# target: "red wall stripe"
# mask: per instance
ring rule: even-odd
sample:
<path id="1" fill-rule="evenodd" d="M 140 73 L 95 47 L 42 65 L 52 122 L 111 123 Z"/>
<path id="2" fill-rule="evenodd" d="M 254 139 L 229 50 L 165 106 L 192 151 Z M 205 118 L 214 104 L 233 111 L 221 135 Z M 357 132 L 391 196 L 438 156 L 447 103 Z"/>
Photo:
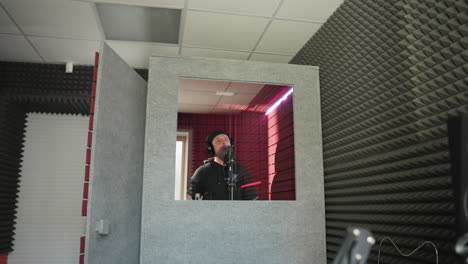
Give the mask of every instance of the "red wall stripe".
<path id="1" fill-rule="evenodd" d="M 85 182 L 83 188 L 83 199 L 88 199 L 88 195 L 89 183 Z"/>
<path id="2" fill-rule="evenodd" d="M 90 105 L 90 114 L 94 114 L 95 100 L 95 98 L 91 98 Z"/>
<path id="3" fill-rule="evenodd" d="M 92 140 L 92 131 L 88 131 L 87 144 L 88 149 L 90 146 L 91 148 Z"/>
<path id="4" fill-rule="evenodd" d="M 85 165 L 85 176 L 84 181 L 88 181 L 87 182 L 89 181 L 90 167 L 89 165 Z"/>
<path id="5" fill-rule="evenodd" d="M 86 150 L 86 164 L 90 164 L 91 154 L 91 149 L 89 148 L 87 149 Z"/>
<path id="6" fill-rule="evenodd" d="M 99 53 L 97 52 L 95 52 L 95 61 L 94 65 L 93 78 L 93 82 L 96 82 L 97 80 L 97 76 L 99 61 Z"/>
<path id="7" fill-rule="evenodd" d="M 82 200 L 82 216 L 87 216 L 87 200 Z"/>
<path id="8" fill-rule="evenodd" d="M 0 254 L 0 264 L 7 264 L 7 253 L 2 253 L 4 254 Z"/>
<path id="9" fill-rule="evenodd" d="M 93 80 L 91 90 L 91 96 L 89 116 L 88 132 L 87 143 L 85 167 L 85 174 L 83 188 L 83 196 L 81 214 L 83 216 L 87 216 L 87 202 L 89 188 L 90 166 L 89 166 L 91 158 L 92 134 L 93 129 L 94 125 L 94 113 L 96 90 L 96 85 L 98 69 L 99 61 L 99 54 L 97 51 L 95 54 L 95 60 L 93 74 Z M 80 249 L 79 264 L 84 264 L 85 239 L 85 235 L 80 238 Z"/>
<path id="10" fill-rule="evenodd" d="M 90 114 L 89 117 L 89 121 L 88 130 L 92 130 L 91 131 L 93 130 L 94 114 Z"/>
<path id="11" fill-rule="evenodd" d="M 84 254 L 85 250 L 85 236 L 82 236 L 80 239 L 80 254 Z"/>
<path id="12" fill-rule="evenodd" d="M 91 96 L 93 98 L 95 98 L 96 94 L 96 82 L 94 82 L 92 83 Z"/>

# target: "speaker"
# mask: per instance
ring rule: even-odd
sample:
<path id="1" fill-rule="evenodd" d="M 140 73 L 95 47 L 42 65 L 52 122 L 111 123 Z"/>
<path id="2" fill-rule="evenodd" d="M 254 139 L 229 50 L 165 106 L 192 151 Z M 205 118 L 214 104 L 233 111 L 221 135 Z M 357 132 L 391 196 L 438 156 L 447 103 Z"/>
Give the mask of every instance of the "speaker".
<path id="1" fill-rule="evenodd" d="M 453 178 L 454 194 L 455 198 L 456 220 L 456 230 L 458 238 L 468 233 L 468 114 L 462 114 L 448 120 L 448 131 L 450 154 L 451 171 Z"/>

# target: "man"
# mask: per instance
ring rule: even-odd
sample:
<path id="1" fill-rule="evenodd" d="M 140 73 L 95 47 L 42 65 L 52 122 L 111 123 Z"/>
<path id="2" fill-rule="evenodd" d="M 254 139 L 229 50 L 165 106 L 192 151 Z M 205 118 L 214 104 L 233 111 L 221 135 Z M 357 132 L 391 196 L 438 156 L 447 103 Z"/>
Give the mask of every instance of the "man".
<path id="1" fill-rule="evenodd" d="M 229 169 L 227 162 L 228 151 L 231 146 L 232 140 L 226 132 L 222 131 L 214 131 L 206 137 L 206 150 L 214 156 L 206 160 L 204 165 L 200 166 L 195 172 L 191 179 L 189 193 L 193 199 L 216 200 L 230 200 L 230 194 L 228 181 Z M 251 178 L 246 168 L 238 164 L 234 164 L 233 169 L 233 178 L 236 180 L 234 196 L 234 200 L 253 200 L 259 198 L 252 187 L 240 187 L 251 182 Z"/>

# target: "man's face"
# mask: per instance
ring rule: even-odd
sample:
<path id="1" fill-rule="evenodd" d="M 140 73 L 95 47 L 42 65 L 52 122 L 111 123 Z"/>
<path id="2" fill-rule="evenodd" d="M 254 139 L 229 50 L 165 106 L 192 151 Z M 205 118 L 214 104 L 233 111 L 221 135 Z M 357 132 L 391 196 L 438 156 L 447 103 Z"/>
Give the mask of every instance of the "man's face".
<path id="1" fill-rule="evenodd" d="M 213 148 L 216 156 L 221 159 L 225 159 L 224 158 L 228 151 L 228 147 L 231 146 L 230 141 L 228 136 L 224 134 L 220 134 L 215 137 L 212 142 Z"/>

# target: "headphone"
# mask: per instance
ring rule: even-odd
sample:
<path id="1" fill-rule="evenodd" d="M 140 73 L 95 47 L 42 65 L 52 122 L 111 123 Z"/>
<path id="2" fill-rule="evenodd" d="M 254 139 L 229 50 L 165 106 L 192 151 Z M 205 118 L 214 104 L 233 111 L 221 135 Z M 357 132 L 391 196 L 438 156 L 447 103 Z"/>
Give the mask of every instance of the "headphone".
<path id="1" fill-rule="evenodd" d="M 231 146 L 234 146 L 234 139 L 230 137 L 230 135 L 224 131 L 218 130 L 216 131 L 214 131 L 207 136 L 205 144 L 206 144 L 206 151 L 211 154 L 214 155 L 214 148 L 212 144 L 213 139 L 217 136 L 221 134 L 227 135 L 229 139 Z"/>

